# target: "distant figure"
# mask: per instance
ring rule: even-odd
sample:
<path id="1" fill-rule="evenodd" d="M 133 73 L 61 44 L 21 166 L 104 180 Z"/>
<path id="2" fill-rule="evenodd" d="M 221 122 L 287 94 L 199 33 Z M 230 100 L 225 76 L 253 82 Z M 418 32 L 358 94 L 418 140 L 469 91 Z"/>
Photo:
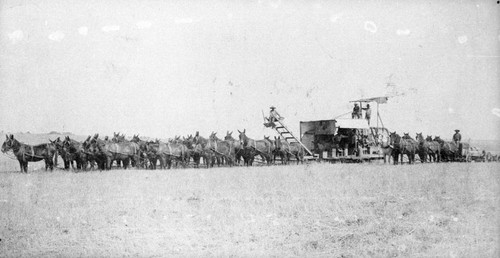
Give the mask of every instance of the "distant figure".
<path id="1" fill-rule="evenodd" d="M 461 137 L 460 130 L 456 129 L 455 132 L 455 134 L 453 136 L 453 142 L 455 142 L 458 148 L 458 156 L 461 157 L 462 155 L 462 150 Z"/>
<path id="2" fill-rule="evenodd" d="M 368 103 L 366 108 L 363 108 L 364 111 L 365 109 L 365 118 L 368 122 L 368 124 L 370 124 L 371 114 L 371 109 L 369 104 Z"/>
<path id="3" fill-rule="evenodd" d="M 455 129 L 455 134 L 453 136 L 453 141 L 457 144 L 459 144 L 461 141 L 461 134 L 459 132 L 461 131 L 457 129 L 456 131 Z"/>
<path id="4" fill-rule="evenodd" d="M 361 112 L 360 108 L 356 102 L 354 105 L 354 106 L 352 114 L 352 119 L 356 119 L 354 118 L 358 119 L 361 118 L 360 113 Z"/>

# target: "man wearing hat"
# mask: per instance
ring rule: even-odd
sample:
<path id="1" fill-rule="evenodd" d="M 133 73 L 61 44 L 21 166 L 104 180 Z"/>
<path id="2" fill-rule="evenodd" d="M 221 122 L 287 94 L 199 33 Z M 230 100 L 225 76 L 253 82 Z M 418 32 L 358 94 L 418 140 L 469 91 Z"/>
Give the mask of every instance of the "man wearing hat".
<path id="1" fill-rule="evenodd" d="M 359 113 L 360 115 L 360 108 L 356 102 L 354 105 L 354 106 L 352 114 L 352 119 L 357 118 L 355 119 L 359 119 L 360 118 Z"/>
<path id="2" fill-rule="evenodd" d="M 455 129 L 455 134 L 454 134 L 452 139 L 453 139 L 454 142 L 458 145 L 461 141 L 461 134 L 459 132 L 461 131 L 457 129 L 456 131 Z"/>
<path id="3" fill-rule="evenodd" d="M 368 103 L 366 108 L 362 108 L 364 111 L 365 109 L 365 118 L 368 122 L 368 124 L 370 124 L 371 114 L 371 109 L 369 104 Z"/>
<path id="4" fill-rule="evenodd" d="M 275 109 L 277 109 L 273 106 L 271 106 L 270 109 L 270 113 L 269 118 L 265 118 L 270 122 L 263 124 L 267 127 L 272 127 L 274 128 L 276 126 L 274 122 L 276 122 L 279 118 L 279 120 L 283 120 L 284 118 L 279 115 Z"/>
<path id="5" fill-rule="evenodd" d="M 456 128 L 455 133 L 453 136 L 453 141 L 457 145 L 458 151 L 458 155 L 456 156 L 461 157 L 462 155 L 462 150 L 461 137 L 460 130 L 457 129 Z"/>

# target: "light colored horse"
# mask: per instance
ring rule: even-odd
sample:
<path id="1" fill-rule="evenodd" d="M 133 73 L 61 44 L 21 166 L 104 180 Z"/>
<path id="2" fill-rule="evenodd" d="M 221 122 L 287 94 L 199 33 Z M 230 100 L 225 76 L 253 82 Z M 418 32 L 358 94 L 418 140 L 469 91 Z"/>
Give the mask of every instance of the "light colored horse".
<path id="1" fill-rule="evenodd" d="M 390 145 L 390 140 L 388 136 L 384 134 L 380 134 L 379 137 L 379 142 L 381 143 L 380 154 L 382 154 L 383 155 L 384 163 L 388 163 L 390 164 L 391 159 L 393 150 L 393 146 Z"/>

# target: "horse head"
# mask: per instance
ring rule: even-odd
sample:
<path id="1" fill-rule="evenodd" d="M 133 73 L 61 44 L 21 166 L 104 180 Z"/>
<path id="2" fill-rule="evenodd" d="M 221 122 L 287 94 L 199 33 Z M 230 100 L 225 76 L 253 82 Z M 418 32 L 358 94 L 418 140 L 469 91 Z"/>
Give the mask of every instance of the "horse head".
<path id="1" fill-rule="evenodd" d="M 395 143 L 399 143 L 401 137 L 396 133 L 396 131 L 392 132 L 391 131 L 389 138 L 390 141 L 389 142 L 390 145 L 394 145 Z"/>
<path id="2" fill-rule="evenodd" d="M 211 141 L 215 141 L 219 140 L 217 136 L 216 135 L 217 133 L 212 131 L 212 132 L 209 137 L 209 138 Z"/>
<path id="3" fill-rule="evenodd" d="M 414 139 L 410 137 L 412 136 L 409 135 L 409 133 L 404 133 L 403 137 L 401 138 L 406 139 Z"/>
<path id="4" fill-rule="evenodd" d="M 428 135 L 427 134 L 426 141 L 433 141 L 432 136 Z"/>
<path id="5" fill-rule="evenodd" d="M 232 141 L 236 140 L 232 137 L 232 133 L 234 132 L 231 132 L 227 131 L 227 133 L 225 137 L 224 136 L 224 140 L 228 141 Z"/>
<path id="6" fill-rule="evenodd" d="M 436 141 L 440 143 L 441 144 L 445 142 L 439 137 L 441 136 L 435 136 L 434 141 Z"/>
<path id="7" fill-rule="evenodd" d="M 416 140 L 420 142 L 423 142 L 424 140 L 423 134 L 421 133 L 416 133 Z"/>
<path id="8" fill-rule="evenodd" d="M 189 137 L 183 139 L 182 144 L 184 144 L 188 149 L 192 149 L 193 147 L 193 139 L 192 135 L 187 136 Z"/>
<path id="9" fill-rule="evenodd" d="M 243 132 L 238 130 L 239 134 L 239 138 L 240 142 L 243 146 L 247 146 L 249 138 L 246 135 L 246 129 L 244 129 Z"/>
<path id="10" fill-rule="evenodd" d="M 116 143 L 123 142 L 125 140 L 125 136 L 124 134 L 120 135 L 120 133 L 115 133 L 114 131 L 114 135 L 111 141 Z"/>
<path id="11" fill-rule="evenodd" d="M 11 150 L 14 145 L 14 136 L 11 134 L 10 136 L 6 135 L 6 139 L 4 143 L 2 144 L 1 151 L 5 153 L 6 152 L 10 150 Z"/>
<path id="12" fill-rule="evenodd" d="M 270 139 L 270 136 L 265 136 L 264 134 L 264 140 L 268 141 L 270 144 L 275 145 L 273 141 L 273 140 Z"/>

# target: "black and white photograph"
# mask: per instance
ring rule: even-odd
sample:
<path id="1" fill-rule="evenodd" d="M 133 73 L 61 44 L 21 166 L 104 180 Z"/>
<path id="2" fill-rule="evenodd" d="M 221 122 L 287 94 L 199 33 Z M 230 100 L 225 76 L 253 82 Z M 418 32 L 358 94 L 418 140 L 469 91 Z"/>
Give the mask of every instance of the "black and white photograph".
<path id="1" fill-rule="evenodd" d="M 500 257 L 500 0 L 473 0 L 409 1 L 403 0 L 234 0 L 0 0 L 0 138 L 0 257 L 486 257 Z"/>

